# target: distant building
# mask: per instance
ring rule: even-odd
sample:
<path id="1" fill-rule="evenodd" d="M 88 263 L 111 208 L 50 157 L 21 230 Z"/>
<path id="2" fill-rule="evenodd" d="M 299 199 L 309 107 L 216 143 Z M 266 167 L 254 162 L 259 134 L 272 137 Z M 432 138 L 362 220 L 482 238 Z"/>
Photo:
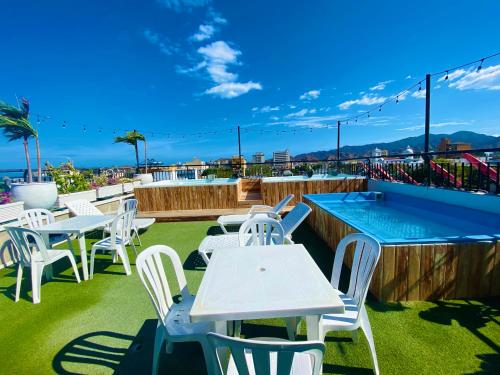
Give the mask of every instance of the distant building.
<path id="1" fill-rule="evenodd" d="M 283 150 L 285 151 L 277 151 L 273 152 L 273 163 L 274 167 L 282 169 L 286 169 L 290 168 L 290 162 L 291 160 L 290 155 L 288 150 Z"/>
<path id="2" fill-rule="evenodd" d="M 252 162 L 262 164 L 260 163 L 265 163 L 265 157 L 263 152 L 257 152 L 253 155 L 252 160 Z"/>
<path id="3" fill-rule="evenodd" d="M 447 138 L 442 138 L 438 146 L 438 151 L 440 152 L 455 151 L 466 151 L 471 149 L 472 147 L 470 143 L 458 142 L 451 142 L 451 140 Z"/>

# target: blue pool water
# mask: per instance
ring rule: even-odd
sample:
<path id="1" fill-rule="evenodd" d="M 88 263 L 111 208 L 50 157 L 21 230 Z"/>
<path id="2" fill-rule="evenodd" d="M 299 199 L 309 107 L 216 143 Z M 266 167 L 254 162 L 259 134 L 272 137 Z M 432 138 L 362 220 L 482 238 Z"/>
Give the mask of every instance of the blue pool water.
<path id="1" fill-rule="evenodd" d="M 315 204 L 359 231 L 372 235 L 384 244 L 454 242 L 489 241 L 500 240 L 500 214 L 495 214 L 413 197 L 395 193 L 387 193 L 368 192 L 364 193 L 339 193 L 303 195 Z"/>

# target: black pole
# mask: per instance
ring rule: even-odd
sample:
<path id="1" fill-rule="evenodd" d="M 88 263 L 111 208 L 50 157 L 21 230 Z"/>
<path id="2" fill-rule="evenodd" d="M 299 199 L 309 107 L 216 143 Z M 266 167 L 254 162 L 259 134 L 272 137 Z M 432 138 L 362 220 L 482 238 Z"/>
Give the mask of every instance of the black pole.
<path id="1" fill-rule="evenodd" d="M 239 125 L 238 125 L 237 129 L 238 135 L 238 146 L 239 164 L 239 168 L 241 174 L 242 164 L 241 147 L 240 127 Z"/>
<path id="2" fill-rule="evenodd" d="M 339 169 L 340 163 L 340 127 L 341 123 L 339 120 L 337 124 L 338 125 L 337 138 L 337 166 Z"/>
<path id="3" fill-rule="evenodd" d="M 426 86 L 425 109 L 425 135 L 424 152 L 427 153 L 429 152 L 430 130 L 430 105 L 431 83 L 431 75 L 426 73 Z M 431 184 L 431 178 L 430 159 L 429 155 L 425 155 L 425 158 L 424 158 L 428 173 L 427 174 L 428 181 L 427 184 L 429 187 Z"/>

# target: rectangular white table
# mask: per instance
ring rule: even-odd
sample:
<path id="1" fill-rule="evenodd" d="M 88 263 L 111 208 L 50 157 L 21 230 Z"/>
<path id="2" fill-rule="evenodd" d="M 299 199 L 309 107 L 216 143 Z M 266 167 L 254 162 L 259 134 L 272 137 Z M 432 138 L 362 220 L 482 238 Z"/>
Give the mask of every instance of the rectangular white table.
<path id="1" fill-rule="evenodd" d="M 323 274 L 303 245 L 254 246 L 216 249 L 211 258 L 190 313 L 190 321 L 195 322 L 215 322 L 215 332 L 227 335 L 227 321 L 287 317 L 306 317 L 308 340 L 323 340 L 320 323 L 322 313 L 344 313 L 344 305 L 337 293 Z"/>
<path id="2" fill-rule="evenodd" d="M 36 229 L 43 237 L 47 245 L 49 243 L 48 239 L 50 234 L 72 234 L 76 235 L 78 240 L 80 251 L 83 275 L 83 280 L 88 280 L 88 263 L 85 238 L 85 233 L 95 230 L 99 228 L 103 228 L 114 220 L 115 216 L 113 215 L 94 215 L 90 216 L 78 216 L 46 225 L 43 226 Z"/>

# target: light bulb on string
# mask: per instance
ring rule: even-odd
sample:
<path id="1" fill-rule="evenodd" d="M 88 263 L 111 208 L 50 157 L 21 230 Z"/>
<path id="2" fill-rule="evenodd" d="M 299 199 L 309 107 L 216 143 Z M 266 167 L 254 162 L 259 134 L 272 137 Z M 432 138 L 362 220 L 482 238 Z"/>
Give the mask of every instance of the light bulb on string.
<path id="1" fill-rule="evenodd" d="M 449 71 L 446 71 L 446 75 L 444 79 L 444 80 L 448 80 L 449 76 Z"/>
<path id="2" fill-rule="evenodd" d="M 396 99 L 396 104 L 400 103 L 399 102 L 399 96 L 397 96 Z"/>
<path id="3" fill-rule="evenodd" d="M 481 58 L 481 61 L 476 71 L 478 74 L 482 68 L 482 65 L 484 61 L 484 57 L 482 60 Z"/>
<path id="4" fill-rule="evenodd" d="M 65 129 L 66 127 L 66 121 L 63 121 L 62 128 Z"/>
<path id="5" fill-rule="evenodd" d="M 418 91 L 420 92 L 422 89 L 421 82 L 419 82 L 419 86 Z"/>
<path id="6" fill-rule="evenodd" d="M 381 112 L 382 106 L 379 106 L 379 110 L 377 111 Z"/>

